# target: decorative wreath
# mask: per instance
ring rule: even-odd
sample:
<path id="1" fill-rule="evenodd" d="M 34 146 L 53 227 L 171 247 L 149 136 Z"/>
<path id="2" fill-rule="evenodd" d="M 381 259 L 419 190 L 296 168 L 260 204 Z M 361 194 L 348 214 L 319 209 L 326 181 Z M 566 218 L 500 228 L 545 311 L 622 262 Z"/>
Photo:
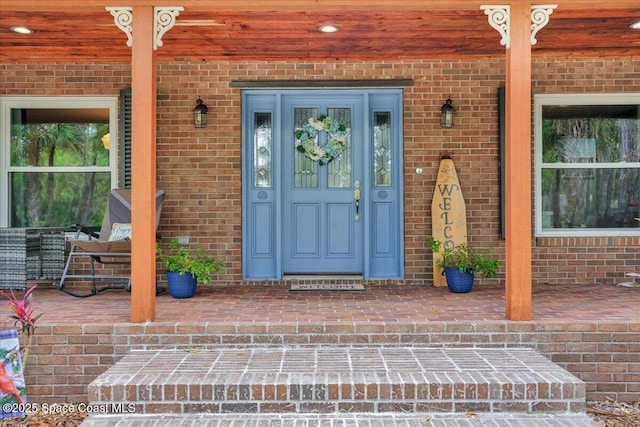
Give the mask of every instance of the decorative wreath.
<path id="1" fill-rule="evenodd" d="M 296 146 L 296 150 L 312 160 L 317 162 L 321 165 L 325 165 L 341 155 L 346 147 L 346 132 L 347 128 L 345 124 L 340 123 L 325 115 L 321 115 L 318 119 L 314 118 L 309 118 L 307 123 L 302 126 L 302 128 L 295 131 L 295 136 L 299 142 Z M 328 134 L 328 142 L 323 146 L 317 145 L 316 138 L 319 131 L 326 131 Z"/>

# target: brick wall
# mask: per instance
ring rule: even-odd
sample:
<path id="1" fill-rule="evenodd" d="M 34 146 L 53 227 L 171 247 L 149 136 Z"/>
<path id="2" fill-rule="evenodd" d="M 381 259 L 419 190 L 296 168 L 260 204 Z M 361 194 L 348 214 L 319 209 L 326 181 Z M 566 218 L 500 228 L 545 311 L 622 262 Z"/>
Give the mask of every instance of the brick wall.
<path id="1" fill-rule="evenodd" d="M 440 152 L 452 151 L 466 198 L 469 238 L 474 244 L 491 247 L 500 258 L 504 256 L 504 245 L 499 236 L 499 196 L 497 106 L 496 90 L 505 81 L 504 60 L 481 61 L 409 61 L 292 63 L 288 62 L 192 62 L 158 63 L 158 107 L 157 158 L 159 186 L 168 191 L 160 230 L 164 238 L 186 235 L 225 262 L 225 271 L 216 280 L 228 282 L 241 282 L 241 189 L 240 90 L 229 85 L 234 80 L 392 79 L 414 79 L 414 86 L 404 88 L 405 220 L 405 269 L 407 282 L 419 282 L 431 279 L 431 255 L 425 240 L 431 229 L 430 206 Z M 534 283 L 612 282 L 631 266 L 640 264 L 640 239 L 532 239 Z M 0 95 L 118 95 L 121 88 L 130 86 L 130 64 L 26 64 L 0 63 Z M 533 93 L 640 92 L 640 60 L 595 59 L 590 60 L 534 61 L 533 70 Z M 210 127 L 196 130 L 191 124 L 191 111 L 199 95 L 208 104 Z M 439 108 L 449 95 L 453 99 L 457 112 L 455 128 L 444 130 L 439 125 Z M 422 167 L 426 173 L 417 176 L 415 167 Z M 502 272 L 493 281 L 504 281 Z"/>
<path id="2" fill-rule="evenodd" d="M 640 324 L 621 322 L 513 322 L 503 321 L 465 322 L 410 322 L 388 323 L 380 322 L 358 323 L 344 322 L 245 324 L 197 323 L 181 324 L 157 322 L 145 324 L 87 325 L 73 325 L 39 326 L 26 369 L 28 392 L 33 400 L 41 403 L 86 402 L 87 385 L 97 376 L 132 349 L 185 348 L 212 348 L 229 345 L 244 346 L 284 345 L 289 346 L 319 345 L 370 346 L 500 347 L 529 347 L 535 349 L 586 382 L 588 400 L 603 400 L 609 397 L 629 401 L 640 400 L 640 364 L 637 356 L 640 351 Z"/>

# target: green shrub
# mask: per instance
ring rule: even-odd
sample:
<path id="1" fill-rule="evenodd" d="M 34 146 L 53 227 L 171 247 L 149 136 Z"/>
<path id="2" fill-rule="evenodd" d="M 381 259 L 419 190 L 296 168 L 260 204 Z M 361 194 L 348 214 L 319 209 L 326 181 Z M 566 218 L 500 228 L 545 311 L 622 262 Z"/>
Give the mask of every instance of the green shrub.
<path id="1" fill-rule="evenodd" d="M 156 247 L 156 255 L 168 272 L 177 272 L 181 274 L 189 273 L 195 276 L 199 284 L 207 284 L 211 279 L 212 274 L 223 270 L 223 263 L 215 260 L 206 254 L 203 249 L 199 248 L 195 250 L 191 250 L 187 247 L 180 244 L 178 239 L 172 239 L 168 249 L 165 253 L 158 244 Z"/>
<path id="2" fill-rule="evenodd" d="M 495 276 L 499 266 L 499 261 L 491 255 L 470 247 L 466 244 L 460 244 L 452 248 L 445 247 L 443 251 L 443 257 L 436 262 L 437 267 L 443 269 L 447 267 L 455 268 L 462 272 L 479 273 L 485 278 L 491 278 Z M 435 257 L 440 250 L 443 243 L 429 236 L 428 241 Z"/>

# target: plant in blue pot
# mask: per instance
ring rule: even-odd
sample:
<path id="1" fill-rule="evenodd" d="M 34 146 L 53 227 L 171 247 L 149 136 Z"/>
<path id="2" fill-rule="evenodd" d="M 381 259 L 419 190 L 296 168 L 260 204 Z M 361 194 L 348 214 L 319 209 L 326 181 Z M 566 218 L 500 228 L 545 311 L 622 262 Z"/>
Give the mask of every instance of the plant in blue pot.
<path id="1" fill-rule="evenodd" d="M 446 278 L 448 288 L 451 292 L 458 293 L 465 293 L 471 291 L 475 279 L 475 275 L 478 274 L 485 278 L 490 278 L 494 277 L 499 267 L 499 261 L 490 254 L 470 247 L 468 244 L 460 244 L 452 248 L 446 247 L 443 249 L 441 257 L 436 263 L 437 267 L 444 270 L 443 273 Z M 441 253 L 442 242 L 430 237 L 428 240 L 434 256 Z"/>
<path id="2" fill-rule="evenodd" d="M 197 284 L 207 284 L 211 279 L 212 274 L 221 271 L 223 267 L 223 263 L 214 259 L 205 253 L 203 249 L 199 248 L 194 250 L 190 249 L 185 245 L 180 244 L 179 239 L 172 239 L 167 250 L 164 252 L 160 246 L 156 246 L 156 253 L 157 257 L 162 263 L 166 270 L 168 288 L 170 295 L 176 298 L 190 298 L 195 295 Z"/>

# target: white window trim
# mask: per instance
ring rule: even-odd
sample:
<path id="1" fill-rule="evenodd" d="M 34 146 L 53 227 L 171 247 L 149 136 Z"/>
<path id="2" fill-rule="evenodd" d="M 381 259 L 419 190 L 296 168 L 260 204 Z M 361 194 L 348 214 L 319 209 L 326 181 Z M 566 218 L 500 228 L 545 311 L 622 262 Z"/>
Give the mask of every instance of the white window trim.
<path id="1" fill-rule="evenodd" d="M 640 93 L 605 93 L 603 94 L 542 94 L 534 95 L 534 124 L 535 196 L 535 235 L 539 237 L 559 237 L 608 236 L 640 236 L 640 228 L 614 228 L 610 229 L 578 228 L 555 230 L 542 230 L 542 190 L 541 186 L 542 178 L 542 105 L 640 105 Z M 603 169 L 620 168 L 624 163 L 599 163 L 595 165 L 590 164 L 589 167 Z M 584 168 L 584 164 L 546 164 L 544 168 Z M 630 162 L 623 165 L 634 168 L 640 168 L 640 162 Z"/>
<path id="2" fill-rule="evenodd" d="M 0 227 L 9 227 L 9 173 L 16 170 L 23 171 L 29 171 L 50 170 L 45 167 L 10 167 L 11 109 L 16 108 L 49 108 L 53 109 L 68 108 L 107 108 L 109 112 L 109 123 L 111 148 L 109 152 L 109 166 L 103 167 L 65 167 L 55 168 L 60 172 L 111 172 L 111 188 L 117 187 L 118 179 L 118 129 L 117 125 L 118 113 L 118 96 L 50 96 L 44 97 L 22 96 L 0 96 L 0 223 Z"/>

